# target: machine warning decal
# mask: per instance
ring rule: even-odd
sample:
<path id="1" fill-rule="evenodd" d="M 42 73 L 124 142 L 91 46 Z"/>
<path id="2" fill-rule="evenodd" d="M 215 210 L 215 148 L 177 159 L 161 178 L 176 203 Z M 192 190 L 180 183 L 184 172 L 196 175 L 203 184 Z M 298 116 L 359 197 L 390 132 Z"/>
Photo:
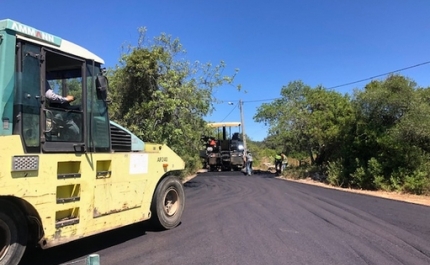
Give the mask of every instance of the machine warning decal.
<path id="1" fill-rule="evenodd" d="M 129 168 L 130 174 L 144 174 L 148 173 L 148 154 L 131 154 L 130 157 L 130 166 Z"/>

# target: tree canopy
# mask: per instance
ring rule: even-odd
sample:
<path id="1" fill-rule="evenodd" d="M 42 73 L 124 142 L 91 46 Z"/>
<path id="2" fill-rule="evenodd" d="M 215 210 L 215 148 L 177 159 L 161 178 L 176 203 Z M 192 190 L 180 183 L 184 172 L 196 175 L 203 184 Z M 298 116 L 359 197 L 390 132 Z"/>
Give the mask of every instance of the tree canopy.
<path id="1" fill-rule="evenodd" d="M 306 155 L 310 162 L 327 175 L 329 182 L 335 185 L 373 189 L 399 190 L 417 193 L 430 193 L 430 166 L 429 162 L 430 132 L 430 88 L 419 88 L 414 81 L 399 75 L 392 75 L 381 81 L 373 81 L 367 84 L 363 90 L 356 90 L 352 98 L 319 86 L 314 88 L 307 86 L 301 81 L 290 82 L 287 86 L 282 87 L 280 98 L 270 103 L 262 104 L 253 118 L 258 122 L 263 122 L 269 125 L 269 139 L 279 149 L 302 160 Z"/>
<path id="2" fill-rule="evenodd" d="M 215 89 L 225 84 L 233 84 L 234 78 L 238 70 L 231 75 L 222 75 L 226 65 L 222 60 L 217 66 L 210 63 L 190 62 L 184 58 L 186 53 L 179 40 L 165 34 L 155 37 L 152 42 L 145 40 L 146 29 L 142 28 L 137 46 L 129 46 L 127 51 L 122 55 L 119 65 L 109 71 L 110 87 L 110 118 L 124 126 L 145 141 L 150 142 L 166 143 L 187 162 L 188 167 L 198 166 L 198 151 L 201 145 L 200 138 L 206 127 L 205 116 L 213 111 L 213 103 L 217 101 L 212 94 Z"/>
<path id="3" fill-rule="evenodd" d="M 254 118 L 258 122 L 264 122 L 269 125 L 269 134 L 278 146 L 279 152 L 282 151 L 300 158 L 307 156 L 312 163 L 322 164 L 326 160 L 335 155 L 335 151 L 343 139 L 343 132 L 348 121 L 353 118 L 353 112 L 352 107 L 347 96 L 343 96 L 336 92 L 327 90 L 321 87 L 312 88 L 306 85 L 301 81 L 294 81 L 281 88 L 281 97 L 273 102 L 264 104 L 258 108 Z"/>

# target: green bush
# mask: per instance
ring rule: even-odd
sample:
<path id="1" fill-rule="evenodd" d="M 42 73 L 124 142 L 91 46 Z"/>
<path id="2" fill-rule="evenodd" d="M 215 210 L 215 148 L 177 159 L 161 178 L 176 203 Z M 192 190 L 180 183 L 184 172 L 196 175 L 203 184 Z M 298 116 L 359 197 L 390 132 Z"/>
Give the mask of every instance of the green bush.
<path id="1" fill-rule="evenodd" d="M 364 167 L 358 167 L 352 175 L 351 173 L 351 183 L 353 187 L 364 188 L 368 185 L 367 184 L 368 175 Z"/>
<path id="2" fill-rule="evenodd" d="M 202 164 L 200 158 L 197 156 L 187 155 L 183 155 L 182 158 L 184 160 L 185 164 L 185 170 L 184 170 L 181 172 L 181 176 L 182 178 L 196 173 L 198 170 L 202 168 Z"/>
<path id="3" fill-rule="evenodd" d="M 385 179 L 383 176 L 375 176 L 373 182 L 374 187 L 379 190 L 389 191 L 391 190 L 390 185 Z"/>
<path id="4" fill-rule="evenodd" d="M 330 162 L 329 160 L 327 168 L 327 181 L 330 185 L 337 186 L 343 186 L 345 180 L 343 174 L 343 166 L 341 162 L 341 161 Z"/>
<path id="5" fill-rule="evenodd" d="M 394 172 L 390 178 L 390 187 L 392 191 L 400 191 L 402 187 L 403 183 L 403 178 L 401 177 L 406 175 L 404 173 Z"/>
<path id="6" fill-rule="evenodd" d="M 404 183 L 401 189 L 403 192 L 412 193 L 420 195 L 430 194 L 430 180 L 428 172 L 419 171 L 415 171 L 413 175 L 407 176 L 405 178 Z"/>

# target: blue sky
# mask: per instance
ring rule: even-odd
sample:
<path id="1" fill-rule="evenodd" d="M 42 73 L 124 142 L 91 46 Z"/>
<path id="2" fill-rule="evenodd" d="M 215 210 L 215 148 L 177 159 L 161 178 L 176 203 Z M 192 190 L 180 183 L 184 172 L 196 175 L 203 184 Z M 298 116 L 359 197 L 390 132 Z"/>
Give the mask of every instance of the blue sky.
<path id="1" fill-rule="evenodd" d="M 407 1 L 403 0 L 265 0 L 216 0 L 212 1 L 178 0 L 81 1 L 45 0 L 37 1 L 23 0 L 17 1 L 1 0 L 0 19 L 9 18 L 76 43 L 90 50 L 104 59 L 107 67 L 116 66 L 124 43 L 136 44 L 138 36 L 137 28 L 144 26 L 148 29 L 147 36 L 151 38 L 163 32 L 179 39 L 187 51 L 186 58 L 190 61 L 210 62 L 216 64 L 222 60 L 227 64 L 226 74 L 232 73 L 236 67 L 240 69 L 235 83 L 240 84 L 247 93 L 235 91 L 233 87 L 227 86 L 217 89 L 216 97 L 224 101 L 208 119 L 212 121 L 240 121 L 239 110 L 226 102 L 244 100 L 245 132 L 254 140 L 262 140 L 267 134 L 266 127 L 253 121 L 256 110 L 265 100 L 279 97 L 281 87 L 297 79 L 311 86 L 322 85 L 329 88 L 430 61 L 430 2 L 426 0 Z M 414 80 L 422 87 L 430 87 L 430 63 L 400 73 Z M 336 88 L 340 93 L 351 93 L 354 88 L 362 88 L 369 81 Z"/>

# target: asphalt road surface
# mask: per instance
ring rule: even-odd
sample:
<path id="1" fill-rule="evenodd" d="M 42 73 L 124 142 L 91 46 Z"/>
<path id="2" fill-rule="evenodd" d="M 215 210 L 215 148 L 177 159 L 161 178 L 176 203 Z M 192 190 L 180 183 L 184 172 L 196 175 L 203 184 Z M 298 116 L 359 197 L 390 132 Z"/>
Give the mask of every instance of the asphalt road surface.
<path id="1" fill-rule="evenodd" d="M 249 177 L 237 172 L 202 173 L 185 184 L 186 198 L 186 207 L 181 223 L 177 228 L 166 231 L 153 231 L 147 223 L 141 223 L 43 251 L 28 251 L 21 265 L 53 265 L 73 263 L 92 253 L 99 253 L 102 265 L 124 264 L 129 265 L 162 264 L 188 265 L 199 264 L 287 264 L 291 265 L 302 264 L 334 265 L 357 264 L 393 265 L 398 264 L 430 264 L 430 207 L 362 195 L 277 179 L 269 174 L 259 174 Z"/>

